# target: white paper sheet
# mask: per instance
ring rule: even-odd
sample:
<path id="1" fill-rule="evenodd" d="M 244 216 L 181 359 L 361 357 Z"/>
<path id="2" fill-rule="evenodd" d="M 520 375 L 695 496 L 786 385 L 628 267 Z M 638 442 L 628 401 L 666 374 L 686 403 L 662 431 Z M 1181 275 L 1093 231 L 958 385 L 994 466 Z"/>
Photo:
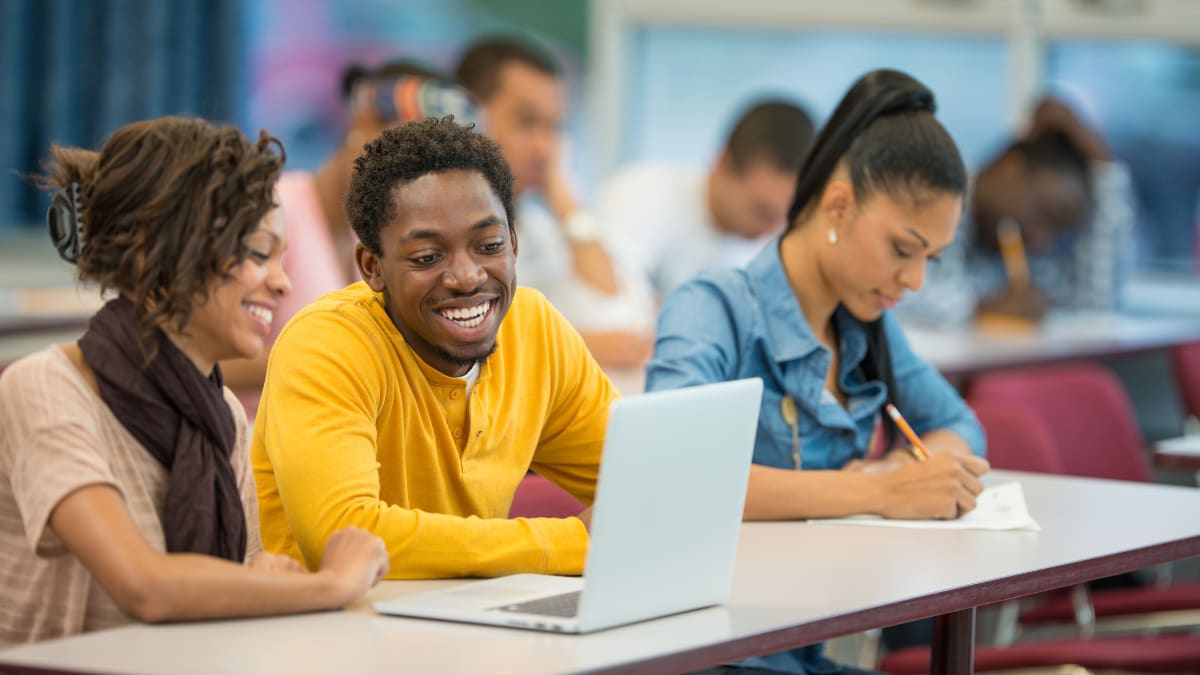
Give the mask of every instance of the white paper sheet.
<path id="1" fill-rule="evenodd" d="M 861 525 L 917 529 L 936 529 L 959 530 L 967 529 L 1040 531 L 1040 527 L 1029 513 L 1020 483 L 1013 482 L 987 488 L 977 497 L 977 506 L 973 511 L 955 520 L 905 520 L 887 519 L 873 515 L 863 515 L 831 519 L 812 519 L 807 522 L 814 524 Z"/>

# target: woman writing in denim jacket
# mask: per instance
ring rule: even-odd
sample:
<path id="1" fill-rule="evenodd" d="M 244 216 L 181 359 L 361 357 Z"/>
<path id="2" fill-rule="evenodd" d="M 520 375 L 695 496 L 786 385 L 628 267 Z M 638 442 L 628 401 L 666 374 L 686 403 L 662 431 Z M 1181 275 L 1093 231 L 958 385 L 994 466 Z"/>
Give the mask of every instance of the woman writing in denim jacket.
<path id="1" fill-rule="evenodd" d="M 905 293 L 921 287 L 927 262 L 950 244 L 961 216 L 967 175 L 956 145 L 934 116 L 935 98 L 925 86 L 903 73 L 881 69 L 865 75 L 850 89 L 818 136 L 802 168 L 784 235 L 764 249 L 745 269 L 702 274 L 667 297 L 661 310 L 655 354 L 647 370 L 647 390 L 662 390 L 747 377 L 763 378 L 764 395 L 745 512 L 746 520 L 801 519 L 872 513 L 891 518 L 954 518 L 973 509 L 982 486 L 977 477 L 987 471 L 982 430 L 970 409 L 937 371 L 913 352 L 889 311 Z M 902 410 L 932 456 L 918 463 L 904 446 L 893 449 L 877 459 L 865 459 L 873 443 L 873 432 L 887 402 Z M 816 646 L 752 660 L 747 665 L 793 672 L 830 672 L 839 669 Z M 886 448 L 902 438 L 885 416 Z"/>

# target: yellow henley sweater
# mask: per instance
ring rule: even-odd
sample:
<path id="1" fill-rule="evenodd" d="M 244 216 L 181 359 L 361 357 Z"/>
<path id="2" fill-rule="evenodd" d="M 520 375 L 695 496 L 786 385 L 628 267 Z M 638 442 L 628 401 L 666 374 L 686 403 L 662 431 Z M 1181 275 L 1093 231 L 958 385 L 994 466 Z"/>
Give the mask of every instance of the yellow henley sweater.
<path id="1" fill-rule="evenodd" d="M 592 503 L 609 407 L 618 394 L 568 322 L 535 290 L 519 288 L 498 333 L 496 351 L 482 363 L 477 384 L 466 398 L 464 381 L 435 371 L 414 353 L 386 314 L 381 296 L 361 282 L 322 297 L 292 318 L 274 344 L 253 435 L 251 457 L 259 496 L 261 531 L 265 550 L 287 554 L 317 569 L 327 537 L 350 524 L 380 535 L 389 549 L 392 578 L 490 576 L 524 572 L 581 574 L 588 540 L 586 529 L 578 519 L 506 519 L 516 486 L 530 467 L 586 503 Z"/>

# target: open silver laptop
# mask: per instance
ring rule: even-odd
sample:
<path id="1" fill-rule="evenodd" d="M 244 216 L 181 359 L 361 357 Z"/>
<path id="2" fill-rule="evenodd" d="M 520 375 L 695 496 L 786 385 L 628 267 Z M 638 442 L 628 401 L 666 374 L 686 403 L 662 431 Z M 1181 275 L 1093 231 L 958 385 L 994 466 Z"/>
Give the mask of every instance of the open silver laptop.
<path id="1" fill-rule="evenodd" d="M 374 608 L 383 614 L 500 625 L 567 633 L 583 633 L 723 603 L 729 594 L 762 394 L 762 382 L 756 378 L 622 398 L 611 406 L 591 528 L 585 578 L 522 574 L 465 584 L 374 603 Z"/>

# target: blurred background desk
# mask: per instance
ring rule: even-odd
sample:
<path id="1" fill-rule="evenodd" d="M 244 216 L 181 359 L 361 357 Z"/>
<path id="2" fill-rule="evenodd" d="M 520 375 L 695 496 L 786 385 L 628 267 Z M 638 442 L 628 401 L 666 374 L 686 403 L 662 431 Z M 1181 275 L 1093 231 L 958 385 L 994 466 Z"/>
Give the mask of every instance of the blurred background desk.
<path id="1" fill-rule="evenodd" d="M 971 327 L 937 329 L 905 324 L 905 332 L 914 350 L 928 360 L 961 389 L 968 390 L 970 377 L 991 371 L 1077 360 L 1099 361 L 1119 376 L 1134 406 L 1142 435 L 1150 442 L 1181 435 L 1186 414 L 1178 394 L 1180 374 L 1169 356 L 1172 348 L 1200 342 L 1200 280 L 1180 276 L 1142 275 L 1132 278 L 1126 286 L 1122 314 L 1087 313 L 1060 313 L 1050 315 L 1040 327 L 1025 331 L 997 331 Z"/>
<path id="2" fill-rule="evenodd" d="M 0 367 L 48 345 L 72 342 L 84 332 L 89 318 L 103 303 L 98 292 L 84 288 L 66 287 L 38 287 L 34 288 L 0 288 Z"/>
<path id="3" fill-rule="evenodd" d="M 454 673 L 679 672 L 785 649 L 859 631 L 929 616 L 957 629 L 949 634 L 973 635 L 975 607 L 1200 554 L 1200 490 L 1111 481 L 995 472 L 988 482 L 1021 481 L 1030 511 L 1042 526 L 1042 532 L 936 531 L 807 524 L 802 522 L 750 523 L 743 528 L 732 594 L 726 605 L 582 636 L 573 636 L 379 616 L 370 611 L 369 600 L 413 593 L 456 581 L 384 582 L 350 610 L 279 618 L 130 627 L 0 651 L 0 672 L 18 672 L 23 664 L 61 672 L 180 673 Z M 949 672 L 969 672 L 973 647 L 968 638 L 934 646 Z"/>
<path id="4" fill-rule="evenodd" d="M 1170 347 L 1200 340 L 1200 315 L 1056 314 L 1048 317 L 1041 326 L 1025 331 L 994 331 L 971 327 L 959 329 L 937 330 L 906 326 L 906 333 L 915 351 L 948 376 L 961 376 L 984 370 L 1031 365 L 1053 361 L 1101 358 Z"/>

